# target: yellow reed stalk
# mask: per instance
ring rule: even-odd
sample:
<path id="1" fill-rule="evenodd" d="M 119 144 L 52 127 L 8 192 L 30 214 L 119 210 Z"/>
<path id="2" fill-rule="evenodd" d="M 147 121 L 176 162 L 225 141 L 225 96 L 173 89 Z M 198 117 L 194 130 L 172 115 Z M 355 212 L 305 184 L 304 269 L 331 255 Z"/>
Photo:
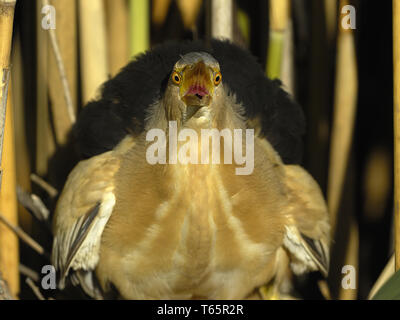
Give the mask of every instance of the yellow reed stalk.
<path id="1" fill-rule="evenodd" d="M 125 0 L 105 0 L 106 10 L 107 39 L 108 59 L 108 68 L 111 76 L 114 76 L 122 67 L 126 65 L 129 59 L 129 54 L 128 17 L 128 7 Z"/>
<path id="2" fill-rule="evenodd" d="M 11 90 L 9 90 L 8 97 L 4 138 L 2 167 L 3 169 L 2 188 L 0 190 L 0 214 L 7 218 L 11 222 L 16 225 L 18 224 L 18 216 L 16 190 L 16 172 L 15 159 L 14 136 L 13 115 L 14 111 L 12 105 L 12 99 Z M 15 297 L 19 291 L 19 252 L 18 239 L 15 234 L 8 229 L 5 225 L 0 222 L 0 270 L 8 284 L 10 289 Z"/>
<path id="3" fill-rule="evenodd" d="M 158 26 L 162 25 L 165 21 L 171 2 L 171 0 L 153 0 L 152 5 L 152 23 L 153 23 Z"/>
<path id="4" fill-rule="evenodd" d="M 395 218 L 394 220 L 395 230 L 394 234 L 395 238 L 395 266 L 396 270 L 400 270 L 400 38 L 400 5 L 397 0 L 393 0 L 393 40 L 394 84 L 394 148 L 395 152 L 394 159 L 394 181 L 395 187 L 394 196 Z"/>
<path id="5" fill-rule="evenodd" d="M 233 5 L 232 0 L 212 0 L 211 3 L 211 19 L 212 23 L 211 28 L 211 35 L 213 38 L 226 39 L 233 40 Z"/>
<path id="6" fill-rule="evenodd" d="M 342 192 L 347 169 L 354 128 L 355 116 L 357 101 L 358 84 L 357 73 L 357 64 L 353 31 L 350 29 L 342 29 L 341 19 L 338 20 L 339 28 L 337 42 L 337 56 L 335 86 L 333 119 L 328 179 L 328 189 L 327 193 L 328 207 L 330 214 L 331 227 L 332 235 L 335 235 L 339 205 L 341 204 Z M 345 249 L 345 265 L 351 265 L 358 271 L 358 226 L 355 219 L 352 215 L 347 221 L 349 224 L 349 240 Z M 341 287 L 339 291 L 339 299 L 355 299 L 357 296 L 357 289 L 351 290 L 347 290 Z M 340 1 L 340 8 L 347 4 L 347 1 Z"/>
<path id="7" fill-rule="evenodd" d="M 37 60 L 36 81 L 37 85 L 36 96 L 37 94 L 36 103 L 37 108 L 36 127 L 36 173 L 42 176 L 47 175 L 48 164 L 48 160 L 55 150 L 55 143 L 51 128 L 48 104 L 48 37 L 47 30 L 43 29 L 41 23 L 37 23 L 36 26 L 37 41 L 36 46 Z M 38 0 L 36 11 L 37 21 L 41 21 L 43 17 L 41 4 Z"/>
<path id="8" fill-rule="evenodd" d="M 269 40 L 267 56 L 266 71 L 267 76 L 272 79 L 281 77 L 283 54 L 284 50 L 285 34 L 286 30 L 288 26 L 290 5 L 288 0 L 270 0 L 270 25 Z"/>
<path id="9" fill-rule="evenodd" d="M 349 225 L 349 237 L 347 242 L 347 246 L 345 250 L 345 254 L 344 265 L 350 265 L 354 267 L 355 271 L 355 280 L 356 282 L 355 289 L 347 288 L 346 289 L 341 286 L 339 292 L 339 300 L 353 300 L 357 299 L 357 292 L 359 276 L 359 263 L 358 259 L 359 245 L 359 230 L 357 222 L 354 216 L 350 216 L 347 222 Z"/>
<path id="10" fill-rule="evenodd" d="M 150 34 L 149 7 L 150 5 L 148 0 L 129 0 L 130 10 L 130 55 L 133 57 L 149 49 L 150 41 Z"/>
<path id="11" fill-rule="evenodd" d="M 1 171 L 1 166 L 2 150 L 4 138 L 4 132 L 8 92 L 8 87 L 10 72 L 10 58 L 12 35 L 13 27 L 14 11 L 16 0 L 0 0 L 0 169 Z M 1 176 L 2 172 L 0 171 L 0 187 L 1 185 Z"/>
<path id="12" fill-rule="evenodd" d="M 80 33 L 81 70 L 82 76 L 82 89 L 83 103 L 86 104 L 90 100 L 95 98 L 102 83 L 108 79 L 107 60 L 106 31 L 105 21 L 104 4 L 102 0 L 78 0 Z"/>
<path id="13" fill-rule="evenodd" d="M 21 41 L 18 35 L 14 37 L 11 61 L 13 62 L 13 66 L 11 70 L 12 86 L 12 93 L 14 113 L 15 137 L 15 149 L 17 184 L 25 190 L 29 192 L 31 190 L 30 177 L 31 169 L 26 127 L 26 115 L 24 106 L 23 81 L 23 69 L 22 62 Z M 25 231 L 31 232 L 32 215 L 21 205 L 18 205 L 19 219 L 19 224 Z"/>
<path id="14" fill-rule="evenodd" d="M 187 29 L 192 29 L 196 26 L 195 25 L 197 18 L 202 2 L 202 0 L 194 0 L 190 1 L 184 0 L 177 0 L 177 4 L 182 16 L 184 27 Z"/>
<path id="15" fill-rule="evenodd" d="M 10 58 L 15 2 L 15 0 L 1 0 L 0 3 L 0 102 L 0 211 L 12 221 L 17 222 L 17 209 L 15 177 L 15 161 L 13 127 L 13 121 L 12 117 L 13 113 L 11 97 L 9 93 L 10 65 Z M 18 266 L 19 262 L 18 239 L 6 229 L 4 225 L 0 225 L 0 271 L 7 282 L 13 295 L 17 295 L 19 291 L 19 275 Z"/>
<path id="16" fill-rule="evenodd" d="M 334 234 L 336 223 L 337 212 L 340 202 L 342 189 L 346 171 L 353 134 L 355 113 L 356 109 L 358 85 L 357 74 L 357 65 L 354 40 L 353 34 L 351 30 L 344 30 L 340 27 L 337 42 L 337 61 L 334 100 L 334 105 L 333 126 L 332 131 L 328 183 L 328 206 L 331 217 L 332 234 Z"/>

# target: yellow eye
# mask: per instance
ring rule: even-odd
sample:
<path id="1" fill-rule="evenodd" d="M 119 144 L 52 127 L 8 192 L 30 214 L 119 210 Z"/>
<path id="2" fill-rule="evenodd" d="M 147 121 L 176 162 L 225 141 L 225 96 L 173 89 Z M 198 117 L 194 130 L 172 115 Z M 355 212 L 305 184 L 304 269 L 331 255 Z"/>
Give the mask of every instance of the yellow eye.
<path id="1" fill-rule="evenodd" d="M 181 82 L 181 77 L 175 70 L 172 75 L 172 80 L 175 84 L 179 85 Z"/>
<path id="2" fill-rule="evenodd" d="M 217 72 L 214 77 L 214 85 L 217 85 L 221 82 L 222 78 L 221 72 Z"/>

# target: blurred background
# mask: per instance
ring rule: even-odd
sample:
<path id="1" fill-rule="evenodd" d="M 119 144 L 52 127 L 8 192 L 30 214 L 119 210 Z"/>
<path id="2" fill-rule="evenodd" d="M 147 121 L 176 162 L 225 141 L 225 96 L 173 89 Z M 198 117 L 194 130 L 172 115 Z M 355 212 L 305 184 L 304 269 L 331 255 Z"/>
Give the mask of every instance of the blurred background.
<path id="1" fill-rule="evenodd" d="M 70 128 L 86 103 L 97 96 L 99 87 L 138 54 L 168 40 L 209 39 L 213 37 L 224 37 L 249 50 L 256 58 L 268 77 L 282 79 L 284 87 L 303 107 L 307 121 L 303 165 L 319 183 L 328 202 L 333 230 L 333 239 L 330 272 L 328 283 L 331 299 L 366 299 L 394 251 L 393 176 L 393 56 L 392 1 L 281 0 L 60 0 L 16 0 L 9 60 L 0 61 L 3 67 L 10 63 L 11 79 L 9 84 L 2 163 L 3 173 L 0 202 L 0 271 L 14 295 L 22 299 L 36 299 L 39 295 L 42 265 L 49 264 L 48 254 L 51 250 L 51 235 L 48 218 L 68 173 L 78 161 L 69 142 Z M 346 264 L 355 267 L 356 288 L 344 289 L 342 269 Z M 0 16 L 0 43 L 6 42 L 7 17 Z M 317 287 L 303 292 L 305 298 L 323 299 Z M 387 267 L 386 277 L 394 272 L 394 262 Z M 56 296 L 50 291 L 40 293 L 46 298 Z"/>

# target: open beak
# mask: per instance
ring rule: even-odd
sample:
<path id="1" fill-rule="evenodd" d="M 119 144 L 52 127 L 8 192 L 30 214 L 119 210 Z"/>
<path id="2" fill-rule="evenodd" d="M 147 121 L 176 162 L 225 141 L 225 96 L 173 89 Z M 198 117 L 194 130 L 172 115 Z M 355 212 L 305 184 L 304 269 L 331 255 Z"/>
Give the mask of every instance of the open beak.
<path id="1" fill-rule="evenodd" d="M 183 100 L 187 107 L 186 114 L 186 119 L 190 118 L 202 107 L 208 106 L 212 100 L 213 88 L 211 77 L 212 74 L 208 68 L 203 61 L 199 61 L 191 67 L 185 68 L 183 76 L 183 82 L 181 88 L 180 87 L 182 100 Z"/>

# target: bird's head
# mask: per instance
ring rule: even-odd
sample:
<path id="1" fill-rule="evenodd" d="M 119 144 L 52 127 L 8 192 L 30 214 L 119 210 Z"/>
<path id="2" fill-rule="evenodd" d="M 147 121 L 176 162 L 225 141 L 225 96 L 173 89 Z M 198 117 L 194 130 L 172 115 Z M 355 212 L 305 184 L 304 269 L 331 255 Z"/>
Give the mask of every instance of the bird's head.
<path id="1" fill-rule="evenodd" d="M 219 89 L 222 79 L 219 63 L 209 54 L 205 52 L 192 52 L 183 56 L 176 63 L 169 78 L 168 87 L 166 93 L 166 97 L 169 101 L 167 113 L 169 116 L 169 120 L 182 120 L 184 123 L 193 117 L 200 116 L 202 109 L 203 113 L 208 111 Z"/>

